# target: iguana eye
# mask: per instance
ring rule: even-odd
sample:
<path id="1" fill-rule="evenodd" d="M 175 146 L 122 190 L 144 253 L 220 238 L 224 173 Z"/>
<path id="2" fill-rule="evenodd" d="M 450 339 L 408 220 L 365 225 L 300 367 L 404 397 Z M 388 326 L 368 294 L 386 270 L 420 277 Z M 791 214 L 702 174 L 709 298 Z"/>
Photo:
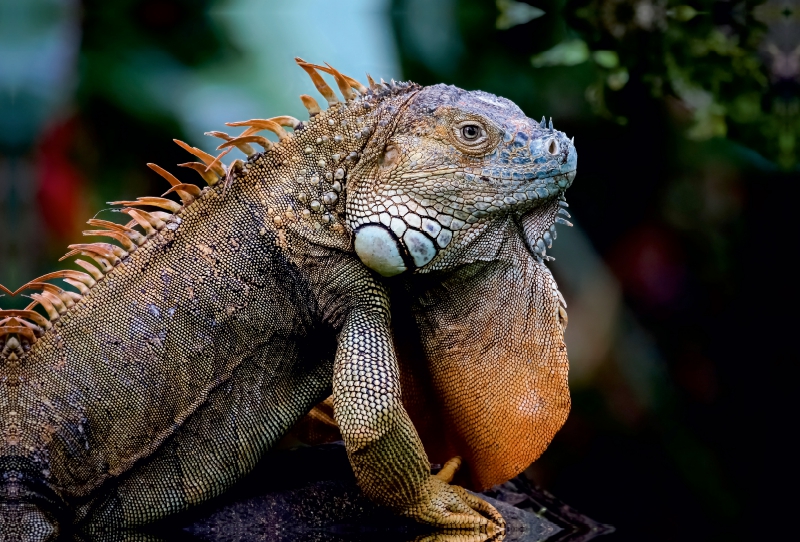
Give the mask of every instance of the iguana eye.
<path id="1" fill-rule="evenodd" d="M 457 141 L 471 149 L 476 150 L 487 142 L 487 129 L 475 120 L 468 120 L 457 124 L 453 128 Z"/>
<path id="2" fill-rule="evenodd" d="M 469 124 L 462 127 L 461 132 L 462 136 L 465 140 L 472 141 L 478 138 L 481 132 L 480 128 L 476 125 Z"/>

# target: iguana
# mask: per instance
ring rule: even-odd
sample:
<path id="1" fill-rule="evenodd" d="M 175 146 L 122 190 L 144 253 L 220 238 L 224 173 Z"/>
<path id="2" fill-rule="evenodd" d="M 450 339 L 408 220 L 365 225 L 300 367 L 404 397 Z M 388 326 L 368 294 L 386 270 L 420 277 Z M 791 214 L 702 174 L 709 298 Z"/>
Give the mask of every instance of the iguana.
<path id="1" fill-rule="evenodd" d="M 540 455 L 565 420 L 570 406 L 564 336 L 566 306 L 545 263 L 558 223 L 569 224 L 564 192 L 574 179 L 577 159 L 573 142 L 549 123 L 531 121 L 513 102 L 484 92 L 400 82 L 361 84 L 332 68 L 297 60 L 329 105 L 324 111 L 311 96 L 300 96 L 311 117 L 305 122 L 286 116 L 229 123 L 246 129 L 238 136 L 210 132 L 223 140 L 218 158 L 180 141 L 176 142 L 201 161 L 179 164 L 198 172 L 209 185 L 201 189 L 150 163 L 181 201 L 156 196 L 114 203 L 131 219 L 127 225 L 93 218 L 86 234 L 115 240 L 69 246 L 78 268 L 46 274 L 17 289 L 33 298 L 26 310 L 0 310 L 0 540 L 45 540 L 74 529 L 93 537 L 149 523 L 218 495 L 248 472 L 263 454 L 319 402 L 332 393 L 333 411 L 359 485 L 367 496 L 401 514 L 438 527 L 500 532 L 503 520 L 489 504 L 449 482 L 463 457 L 462 481 L 479 490 L 514 476 Z M 249 156 L 225 166 L 220 158 L 235 146 Z M 345 101 L 339 99 L 320 73 L 332 75 Z M 447 464 L 439 475 L 431 475 L 431 461 Z M 266 129 L 277 136 L 277 143 L 258 134 Z"/>

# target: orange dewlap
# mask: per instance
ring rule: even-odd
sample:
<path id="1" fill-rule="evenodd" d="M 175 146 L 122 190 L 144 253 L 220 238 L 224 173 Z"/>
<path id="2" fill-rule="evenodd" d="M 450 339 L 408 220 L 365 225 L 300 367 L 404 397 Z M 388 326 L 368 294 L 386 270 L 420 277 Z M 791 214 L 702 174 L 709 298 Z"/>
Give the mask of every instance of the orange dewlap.
<path id="1" fill-rule="evenodd" d="M 554 315 L 558 312 L 558 298 L 540 295 L 542 291 L 550 291 L 551 277 L 531 262 L 514 265 L 494 264 L 476 276 L 449 289 L 447 282 L 425 297 L 415 311 L 418 339 L 413 339 L 414 329 L 406 329 L 395 319 L 403 390 L 403 402 L 420 434 L 431 462 L 441 464 L 457 454 L 465 460 L 459 482 L 479 491 L 504 482 L 520 473 L 542 454 L 569 414 L 568 363 L 562 328 Z M 416 341 L 422 352 L 411 346 Z"/>

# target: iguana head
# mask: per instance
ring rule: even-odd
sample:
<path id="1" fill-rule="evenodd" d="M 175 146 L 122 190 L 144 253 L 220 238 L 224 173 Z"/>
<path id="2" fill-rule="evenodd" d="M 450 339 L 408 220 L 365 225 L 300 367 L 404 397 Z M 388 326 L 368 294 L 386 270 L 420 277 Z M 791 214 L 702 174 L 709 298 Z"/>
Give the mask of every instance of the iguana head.
<path id="1" fill-rule="evenodd" d="M 437 85 L 420 89 L 399 111 L 395 122 L 384 131 L 377 131 L 368 143 L 361 161 L 350 177 L 347 204 L 347 219 L 355 235 L 355 251 L 366 265 L 384 276 L 392 276 L 411 270 L 418 272 L 446 269 L 471 261 L 495 258 L 500 239 L 491 237 L 506 234 L 499 224 L 514 223 L 525 239 L 527 247 L 537 259 L 546 258 L 546 248 L 551 246 L 559 199 L 575 177 L 577 156 L 574 144 L 551 124 L 530 120 L 512 101 L 481 91 L 467 91 L 451 86 Z"/>

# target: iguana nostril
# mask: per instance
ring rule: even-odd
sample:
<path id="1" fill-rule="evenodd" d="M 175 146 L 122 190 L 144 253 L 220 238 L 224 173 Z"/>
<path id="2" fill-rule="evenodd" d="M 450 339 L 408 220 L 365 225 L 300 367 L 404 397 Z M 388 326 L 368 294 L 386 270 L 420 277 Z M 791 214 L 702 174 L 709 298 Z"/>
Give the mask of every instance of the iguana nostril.
<path id="1" fill-rule="evenodd" d="M 554 155 L 558 154 L 559 148 L 557 141 L 555 139 L 551 139 L 549 143 L 547 148 L 548 152 L 552 155 Z"/>

